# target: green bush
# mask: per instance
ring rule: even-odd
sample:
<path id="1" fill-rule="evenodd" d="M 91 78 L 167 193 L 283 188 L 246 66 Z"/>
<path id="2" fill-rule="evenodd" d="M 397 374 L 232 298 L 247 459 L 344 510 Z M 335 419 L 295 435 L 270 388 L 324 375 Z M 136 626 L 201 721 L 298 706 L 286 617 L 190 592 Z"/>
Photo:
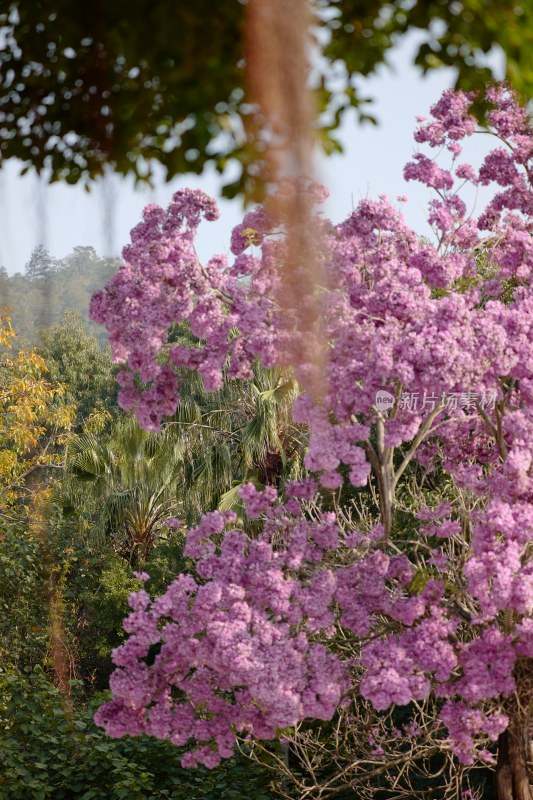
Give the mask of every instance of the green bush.
<path id="1" fill-rule="evenodd" d="M 48 646 L 48 609 L 45 599 L 42 551 L 39 543 L 24 531 L 20 533 L 11 531 L 5 526 L 3 530 L 0 546 L 0 663 L 18 671 L 28 670 L 45 659 Z"/>
<path id="2" fill-rule="evenodd" d="M 270 800 L 274 797 L 269 788 L 269 773 L 238 755 L 211 772 L 205 769 L 185 770 L 179 765 L 182 751 L 168 743 L 145 737 L 110 739 L 93 724 L 92 717 L 95 707 L 70 708 L 42 670 L 38 668 L 30 675 L 0 674 L 0 800 L 162 800 L 168 798 L 174 800 Z"/>

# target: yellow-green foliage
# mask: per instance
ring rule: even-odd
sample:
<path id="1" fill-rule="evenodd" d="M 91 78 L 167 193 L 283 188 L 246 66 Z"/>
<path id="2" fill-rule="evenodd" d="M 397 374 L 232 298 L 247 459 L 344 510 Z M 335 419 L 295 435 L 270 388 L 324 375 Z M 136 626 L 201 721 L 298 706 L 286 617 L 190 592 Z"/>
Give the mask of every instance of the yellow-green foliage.
<path id="1" fill-rule="evenodd" d="M 12 348 L 13 341 L 16 335 L 6 312 L 0 312 L 0 508 L 13 501 L 25 476 L 39 466 L 58 463 L 59 457 L 54 450 L 54 443 L 60 443 L 71 428 L 74 415 L 74 407 L 62 401 L 64 393 L 63 387 L 48 380 L 46 363 L 34 350 L 21 350 L 15 353 Z"/>

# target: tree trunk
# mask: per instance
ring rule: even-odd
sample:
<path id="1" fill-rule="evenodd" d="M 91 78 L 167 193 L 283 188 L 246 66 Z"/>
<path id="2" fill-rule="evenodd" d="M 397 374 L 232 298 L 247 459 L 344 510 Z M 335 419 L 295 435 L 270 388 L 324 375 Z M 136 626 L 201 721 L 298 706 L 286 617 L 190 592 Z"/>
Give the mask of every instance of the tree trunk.
<path id="1" fill-rule="evenodd" d="M 393 448 L 385 447 L 385 430 L 383 418 L 379 418 L 377 422 L 377 453 L 378 467 L 377 474 L 380 508 L 381 523 L 384 529 L 383 542 L 387 543 L 391 532 L 394 500 L 393 475 Z"/>
<path id="2" fill-rule="evenodd" d="M 508 729 L 501 734 L 498 740 L 498 759 L 496 769 L 496 788 L 497 800 L 533 800 L 533 794 L 529 782 L 528 769 L 527 765 L 529 754 L 529 727 L 527 722 L 512 720 Z"/>
<path id="3" fill-rule="evenodd" d="M 380 466 L 380 473 L 378 476 L 378 484 L 380 508 L 380 517 L 384 530 L 383 539 L 385 543 L 388 541 L 392 527 L 393 506 L 394 500 L 392 486 L 392 480 L 391 471 L 388 464 Z"/>

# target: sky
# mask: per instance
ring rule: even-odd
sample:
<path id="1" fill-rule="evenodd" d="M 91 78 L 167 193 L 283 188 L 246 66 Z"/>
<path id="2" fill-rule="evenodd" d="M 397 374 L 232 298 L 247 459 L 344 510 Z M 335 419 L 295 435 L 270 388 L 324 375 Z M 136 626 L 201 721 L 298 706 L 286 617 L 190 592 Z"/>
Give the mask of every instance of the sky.
<path id="1" fill-rule="evenodd" d="M 118 255 L 129 239 L 129 231 L 139 221 L 143 207 L 150 202 L 166 206 L 175 190 L 188 186 L 202 189 L 218 199 L 220 182 L 213 169 L 200 176 L 183 176 L 166 183 L 161 175 L 153 189 L 145 187 L 136 188 L 131 180 L 108 176 L 88 193 L 82 186 L 46 185 L 33 173 L 20 177 L 21 164 L 11 160 L 0 171 L 0 262 L 11 273 L 22 272 L 34 247 L 42 243 L 55 259 L 65 257 L 76 245 L 93 246 L 99 256 Z M 404 165 L 417 150 L 413 137 L 417 115 L 428 115 L 430 107 L 454 81 L 453 70 L 438 70 L 425 77 L 410 64 L 416 41 L 412 35 L 391 53 L 391 68 L 381 67 L 377 75 L 361 84 L 375 101 L 372 110 L 379 121 L 378 127 L 358 124 L 354 114 L 346 114 L 340 133 L 344 154 L 317 158 L 317 177 L 331 192 L 324 211 L 336 223 L 347 216 L 360 199 L 385 194 L 392 198 L 406 194 L 410 200 L 402 207 L 407 221 L 419 233 L 428 235 L 430 231 L 425 224 L 428 192 L 414 183 L 405 184 L 402 174 Z M 215 253 L 227 253 L 231 228 L 242 219 L 242 207 L 239 199 L 231 201 L 219 200 L 221 218 L 215 223 L 202 223 L 196 248 L 200 257 L 206 259 Z M 482 154 L 473 143 L 465 160 L 478 161 Z"/>

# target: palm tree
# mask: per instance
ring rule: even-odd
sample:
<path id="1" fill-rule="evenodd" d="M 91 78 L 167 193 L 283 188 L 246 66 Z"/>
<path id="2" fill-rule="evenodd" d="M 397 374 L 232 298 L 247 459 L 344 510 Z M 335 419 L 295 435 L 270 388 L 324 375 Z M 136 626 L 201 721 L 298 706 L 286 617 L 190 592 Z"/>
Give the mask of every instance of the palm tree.
<path id="1" fill-rule="evenodd" d="M 301 474 L 306 440 L 305 430 L 292 421 L 290 412 L 299 388 L 289 372 L 279 369 L 268 370 L 257 365 L 250 381 L 225 381 L 219 391 L 207 393 L 197 373 L 186 373 L 183 377 L 180 403 L 175 414 L 158 434 L 143 432 L 132 417 L 124 417 L 113 429 L 107 441 L 87 432 L 73 437 L 66 448 L 66 465 L 63 492 L 70 503 L 79 509 L 84 508 L 91 522 L 93 540 L 112 542 L 115 550 L 136 565 L 142 565 L 157 542 L 169 535 L 168 518 L 178 515 L 190 525 L 195 523 L 203 512 L 214 509 L 244 511 L 237 491 L 246 482 L 279 486 L 287 479 Z"/>
<path id="2" fill-rule="evenodd" d="M 300 474 L 303 469 L 302 461 L 306 443 L 306 431 L 291 420 L 291 410 L 299 390 L 294 378 L 286 369 L 267 369 L 256 364 L 251 381 L 225 381 L 219 391 L 206 393 L 199 375 L 189 373 L 182 386 L 181 401 L 173 418 L 169 420 L 167 428 L 181 443 L 187 455 L 183 468 L 182 481 L 179 488 L 185 515 L 190 522 L 194 521 L 203 510 L 216 509 L 242 511 L 238 491 L 242 484 L 249 481 L 261 485 L 279 486 L 288 478 Z"/>
<path id="3" fill-rule="evenodd" d="M 93 433 L 84 433 L 71 439 L 66 450 L 66 467 L 63 493 L 76 508 L 84 508 L 92 521 L 92 535 L 97 540 L 111 540 L 116 551 L 135 565 L 143 565 L 153 547 L 161 537 L 168 536 L 169 529 L 165 522 L 178 511 L 177 489 L 183 454 L 179 440 L 169 436 L 167 432 L 152 434 L 142 431 L 132 417 L 126 417 L 116 425 L 107 441 L 101 441 Z"/>

